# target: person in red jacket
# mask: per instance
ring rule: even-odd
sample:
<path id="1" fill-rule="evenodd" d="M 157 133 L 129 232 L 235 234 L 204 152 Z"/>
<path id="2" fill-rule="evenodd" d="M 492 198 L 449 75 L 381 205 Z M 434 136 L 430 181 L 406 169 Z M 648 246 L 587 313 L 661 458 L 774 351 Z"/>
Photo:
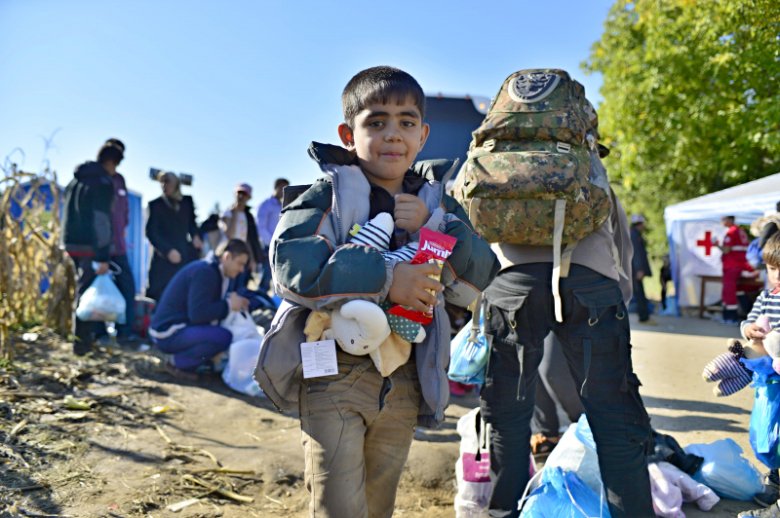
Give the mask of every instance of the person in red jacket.
<path id="1" fill-rule="evenodd" d="M 737 287 L 743 272 L 753 272 L 746 259 L 746 252 L 750 241 L 746 232 L 735 224 L 735 217 L 730 215 L 721 219 L 722 224 L 728 229 L 723 239 L 723 243 L 718 246 L 722 252 L 722 288 L 723 322 L 727 324 L 738 324 L 739 320 L 737 311 L 739 307 L 737 293 Z"/>

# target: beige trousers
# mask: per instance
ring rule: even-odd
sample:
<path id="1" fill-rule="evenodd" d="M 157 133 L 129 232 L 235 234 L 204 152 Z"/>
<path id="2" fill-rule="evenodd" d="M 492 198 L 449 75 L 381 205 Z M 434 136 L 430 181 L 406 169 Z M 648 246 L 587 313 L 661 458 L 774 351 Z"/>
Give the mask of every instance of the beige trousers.
<path id="1" fill-rule="evenodd" d="M 358 357 L 338 351 L 339 374 L 305 380 L 301 387 L 300 417 L 305 460 L 305 482 L 310 494 L 310 515 L 315 518 L 388 518 L 392 516 L 397 488 L 413 437 L 421 397 L 414 360 L 399 368 L 387 378 L 382 378 L 368 356 Z"/>

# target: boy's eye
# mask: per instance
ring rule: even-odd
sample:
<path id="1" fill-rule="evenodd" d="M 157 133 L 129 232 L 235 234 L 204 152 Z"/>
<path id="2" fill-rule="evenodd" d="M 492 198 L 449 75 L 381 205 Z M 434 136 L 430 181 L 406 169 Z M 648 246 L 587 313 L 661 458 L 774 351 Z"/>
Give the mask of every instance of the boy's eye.
<path id="1" fill-rule="evenodd" d="M 367 123 L 368 126 L 372 128 L 379 128 L 383 126 L 384 125 L 384 121 L 378 120 L 372 120 Z"/>
<path id="2" fill-rule="evenodd" d="M 408 121 L 401 121 L 403 122 L 401 124 L 405 127 L 412 127 L 416 126 L 416 122 L 411 120 L 406 120 Z"/>

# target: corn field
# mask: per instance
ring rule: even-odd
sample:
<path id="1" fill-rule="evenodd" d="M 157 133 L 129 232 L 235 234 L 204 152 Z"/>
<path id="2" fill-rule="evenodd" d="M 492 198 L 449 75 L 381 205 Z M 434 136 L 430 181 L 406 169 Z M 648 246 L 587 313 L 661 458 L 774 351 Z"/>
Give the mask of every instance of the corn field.
<path id="1" fill-rule="evenodd" d="M 64 337 L 70 333 L 73 314 L 73 303 L 75 292 L 75 271 L 71 260 L 60 247 L 60 191 L 56 181 L 56 173 L 48 170 L 38 174 L 19 171 L 13 163 L 9 168 L 3 168 L 3 175 L 0 179 L 0 357 L 12 359 L 14 351 L 13 342 L 13 332 L 29 325 L 40 325 L 48 327 Z"/>

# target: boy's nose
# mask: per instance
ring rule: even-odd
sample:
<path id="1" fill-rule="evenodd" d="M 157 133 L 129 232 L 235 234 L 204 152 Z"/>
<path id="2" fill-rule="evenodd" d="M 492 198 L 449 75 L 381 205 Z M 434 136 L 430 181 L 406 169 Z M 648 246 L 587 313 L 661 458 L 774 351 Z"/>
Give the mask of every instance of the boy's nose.
<path id="1" fill-rule="evenodd" d="M 388 141 L 397 141 L 401 140 L 401 136 L 400 133 L 397 128 L 393 127 L 389 127 L 385 133 L 385 140 Z"/>

